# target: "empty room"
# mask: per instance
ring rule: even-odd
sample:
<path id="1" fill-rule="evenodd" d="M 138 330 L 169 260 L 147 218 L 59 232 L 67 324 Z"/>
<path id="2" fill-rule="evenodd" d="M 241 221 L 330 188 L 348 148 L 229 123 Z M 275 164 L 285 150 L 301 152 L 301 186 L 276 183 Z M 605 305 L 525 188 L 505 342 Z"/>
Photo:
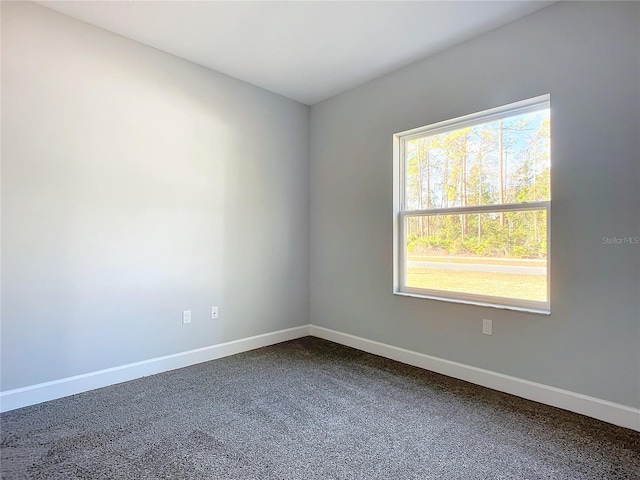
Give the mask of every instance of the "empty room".
<path id="1" fill-rule="evenodd" d="M 3 479 L 576 479 L 640 479 L 640 1 L 1 1 L 1 172 L 0 475 Z"/>

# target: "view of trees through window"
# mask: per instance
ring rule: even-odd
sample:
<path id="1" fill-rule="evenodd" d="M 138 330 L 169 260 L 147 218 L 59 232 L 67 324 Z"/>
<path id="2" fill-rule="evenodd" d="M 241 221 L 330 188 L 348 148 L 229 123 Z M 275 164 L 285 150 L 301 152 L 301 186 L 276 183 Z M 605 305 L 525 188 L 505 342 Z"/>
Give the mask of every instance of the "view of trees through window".
<path id="1" fill-rule="evenodd" d="M 548 210 L 544 203 L 550 201 L 550 111 L 543 106 L 539 110 L 513 115 L 458 129 L 413 136 L 404 140 L 404 211 L 403 224 L 405 247 L 404 283 L 408 287 L 522 299 L 543 302 L 547 302 L 547 220 Z M 450 214 L 446 209 L 456 209 Z"/>

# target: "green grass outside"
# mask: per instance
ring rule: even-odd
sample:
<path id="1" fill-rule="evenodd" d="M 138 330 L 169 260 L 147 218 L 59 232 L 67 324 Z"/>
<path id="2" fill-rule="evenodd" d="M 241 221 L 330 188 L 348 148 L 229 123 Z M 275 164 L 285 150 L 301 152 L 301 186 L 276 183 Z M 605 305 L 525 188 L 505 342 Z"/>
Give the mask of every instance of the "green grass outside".
<path id="1" fill-rule="evenodd" d="M 515 298 L 543 302 L 547 300 L 547 285 L 545 276 L 502 273 L 466 271 L 437 269 L 409 268 L 407 272 L 407 286 L 412 287 L 446 291 L 458 292 L 500 297 Z"/>

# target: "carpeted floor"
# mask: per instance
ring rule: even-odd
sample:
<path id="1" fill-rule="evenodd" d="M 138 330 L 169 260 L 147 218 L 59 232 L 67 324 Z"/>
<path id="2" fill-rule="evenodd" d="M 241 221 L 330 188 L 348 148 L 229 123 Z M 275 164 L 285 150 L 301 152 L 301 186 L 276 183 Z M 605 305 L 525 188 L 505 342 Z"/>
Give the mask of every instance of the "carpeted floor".
<path id="1" fill-rule="evenodd" d="M 309 337 L 1 414 L 1 479 L 288 479 L 511 479 L 597 480 L 640 479 L 640 433 L 445 377 L 315 338 Z"/>

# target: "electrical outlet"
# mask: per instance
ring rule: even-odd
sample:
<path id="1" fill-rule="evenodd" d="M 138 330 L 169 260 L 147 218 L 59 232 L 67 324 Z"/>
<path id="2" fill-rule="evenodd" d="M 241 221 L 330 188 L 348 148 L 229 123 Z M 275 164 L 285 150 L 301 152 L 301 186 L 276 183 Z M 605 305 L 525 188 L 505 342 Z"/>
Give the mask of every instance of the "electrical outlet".
<path id="1" fill-rule="evenodd" d="M 492 320 L 488 319 L 483 319 L 482 329 L 482 333 L 488 335 L 492 335 Z"/>
<path id="2" fill-rule="evenodd" d="M 191 310 L 186 310 L 182 312 L 182 322 L 183 324 L 187 324 L 191 323 Z"/>
<path id="3" fill-rule="evenodd" d="M 216 306 L 212 307 L 211 308 L 211 319 L 213 320 L 218 318 L 218 307 Z"/>

